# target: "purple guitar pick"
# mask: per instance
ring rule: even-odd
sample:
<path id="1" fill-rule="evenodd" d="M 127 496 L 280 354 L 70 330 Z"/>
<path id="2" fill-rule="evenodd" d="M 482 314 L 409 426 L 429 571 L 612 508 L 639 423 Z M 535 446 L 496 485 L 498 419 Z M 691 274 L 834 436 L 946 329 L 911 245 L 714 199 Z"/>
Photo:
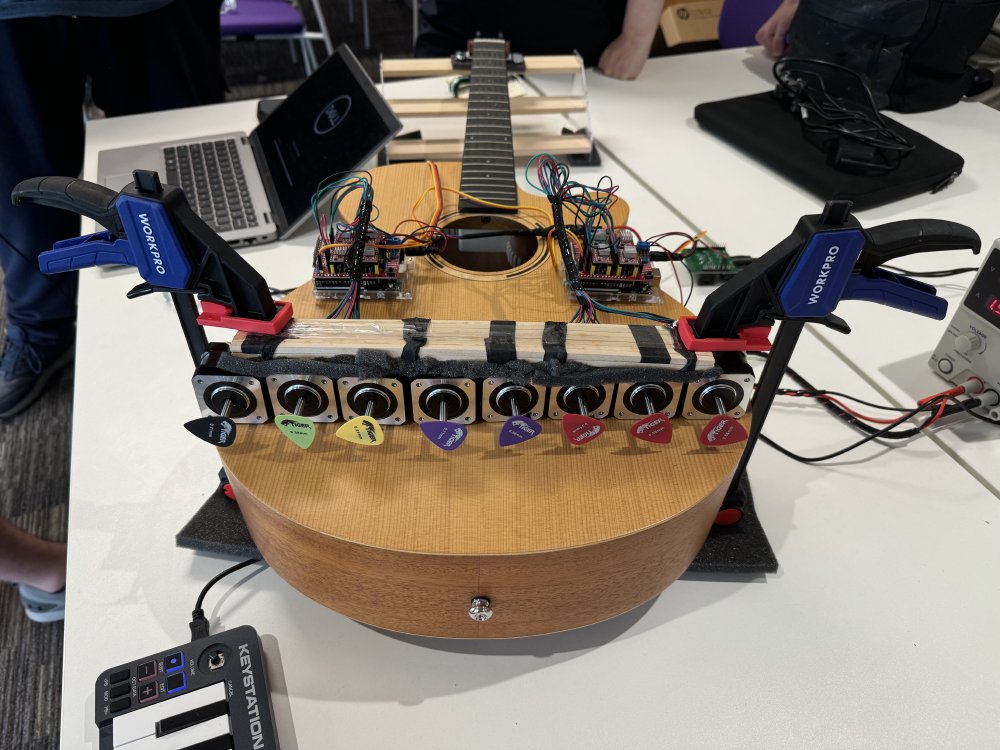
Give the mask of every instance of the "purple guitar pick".
<path id="1" fill-rule="evenodd" d="M 520 415 L 509 417 L 505 422 L 499 434 L 499 447 L 505 447 L 525 442 L 539 435 L 542 431 L 542 426 L 536 421 L 528 417 Z"/>
<path id="2" fill-rule="evenodd" d="M 460 447 L 466 438 L 468 432 L 466 426 L 456 423 L 443 421 L 421 422 L 420 428 L 425 437 L 438 447 L 446 451 L 451 451 Z"/>

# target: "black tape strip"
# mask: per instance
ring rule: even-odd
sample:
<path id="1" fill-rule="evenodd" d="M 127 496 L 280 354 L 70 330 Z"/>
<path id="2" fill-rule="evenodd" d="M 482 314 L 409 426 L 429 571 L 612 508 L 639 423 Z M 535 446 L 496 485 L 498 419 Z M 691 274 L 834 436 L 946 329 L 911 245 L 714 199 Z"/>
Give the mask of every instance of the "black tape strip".
<path id="1" fill-rule="evenodd" d="M 272 358 L 277 348 L 289 336 L 280 334 L 279 335 L 259 334 L 250 333 L 245 338 L 241 346 L 241 351 L 246 354 L 259 355 L 261 359 L 268 360 Z"/>
<path id="2" fill-rule="evenodd" d="M 688 372 L 693 372 L 697 365 L 697 358 L 695 354 L 683 346 L 678 333 L 675 327 L 670 327 L 670 331 L 675 351 L 685 358 L 685 364 L 681 371 Z"/>
<path id="3" fill-rule="evenodd" d="M 563 322 L 545 322 L 542 335 L 542 343 L 544 351 L 543 361 L 555 361 L 563 364 L 567 359 L 566 343 L 567 329 L 567 324 Z"/>
<path id="4" fill-rule="evenodd" d="M 401 359 L 412 362 L 419 358 L 419 350 L 427 341 L 427 333 L 431 319 L 417 318 L 408 318 L 403 320 L 404 326 L 403 330 L 404 346 L 401 353 Z"/>
<path id="5" fill-rule="evenodd" d="M 656 326 L 638 325 L 628 325 L 640 353 L 640 363 L 663 364 L 668 364 L 672 361 L 668 350 Z"/>
<path id="6" fill-rule="evenodd" d="M 517 359 L 515 340 L 516 321 L 491 321 L 490 326 L 489 336 L 485 341 L 486 357 L 488 362 L 495 364 L 502 364 Z"/>

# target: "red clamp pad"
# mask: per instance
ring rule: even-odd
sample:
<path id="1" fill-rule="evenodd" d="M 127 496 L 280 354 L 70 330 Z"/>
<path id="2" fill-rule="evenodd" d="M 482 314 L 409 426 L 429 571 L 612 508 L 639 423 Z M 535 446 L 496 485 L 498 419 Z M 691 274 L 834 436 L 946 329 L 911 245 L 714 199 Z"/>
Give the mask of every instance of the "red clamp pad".
<path id="1" fill-rule="evenodd" d="M 733 507 L 728 508 L 723 507 L 717 514 L 714 524 L 721 526 L 729 526 L 738 523 L 743 518 L 743 510 Z"/>
<path id="2" fill-rule="evenodd" d="M 202 313 L 198 316 L 197 321 L 200 325 L 227 328 L 253 333 L 276 335 L 282 331 L 292 319 L 293 308 L 291 303 L 287 301 L 274 301 L 278 309 L 275 315 L 270 321 L 263 321 L 231 316 L 231 307 L 210 301 L 202 301 Z"/>
<path id="3" fill-rule="evenodd" d="M 690 316 L 677 319 L 676 324 L 676 329 L 682 345 L 690 351 L 708 351 L 712 352 L 729 351 L 770 351 L 772 346 L 769 340 L 770 326 L 749 326 L 742 328 L 737 331 L 738 338 L 699 338 L 695 333 L 691 323 L 697 318 Z"/>

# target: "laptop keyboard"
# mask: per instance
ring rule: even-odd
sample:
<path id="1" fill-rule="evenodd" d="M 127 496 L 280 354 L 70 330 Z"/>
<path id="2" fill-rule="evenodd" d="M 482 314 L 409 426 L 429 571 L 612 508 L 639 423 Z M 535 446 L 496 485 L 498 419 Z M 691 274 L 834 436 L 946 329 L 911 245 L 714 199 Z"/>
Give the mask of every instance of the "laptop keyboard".
<path id="1" fill-rule="evenodd" d="M 251 198 L 235 140 L 230 139 L 188 144 L 163 149 L 166 169 L 166 182 L 181 187 L 194 211 L 217 232 L 244 229 L 258 226 L 258 219 Z"/>

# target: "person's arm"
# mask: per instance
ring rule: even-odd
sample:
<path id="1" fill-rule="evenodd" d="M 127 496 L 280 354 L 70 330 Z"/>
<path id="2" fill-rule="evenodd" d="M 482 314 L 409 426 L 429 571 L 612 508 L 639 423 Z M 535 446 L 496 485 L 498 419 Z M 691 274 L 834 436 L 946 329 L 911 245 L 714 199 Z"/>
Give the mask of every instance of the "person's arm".
<path id="1" fill-rule="evenodd" d="M 635 79 L 641 71 L 648 57 L 663 10 L 665 0 L 628 0 L 621 34 L 605 48 L 598 62 L 598 70 L 611 77 L 626 80 Z"/>
<path id="2" fill-rule="evenodd" d="M 772 15 L 760 28 L 756 33 L 755 38 L 758 43 L 764 47 L 766 53 L 773 58 L 781 57 L 787 50 L 786 36 L 799 5 L 799 0 L 783 0 L 779 6 Z"/>

